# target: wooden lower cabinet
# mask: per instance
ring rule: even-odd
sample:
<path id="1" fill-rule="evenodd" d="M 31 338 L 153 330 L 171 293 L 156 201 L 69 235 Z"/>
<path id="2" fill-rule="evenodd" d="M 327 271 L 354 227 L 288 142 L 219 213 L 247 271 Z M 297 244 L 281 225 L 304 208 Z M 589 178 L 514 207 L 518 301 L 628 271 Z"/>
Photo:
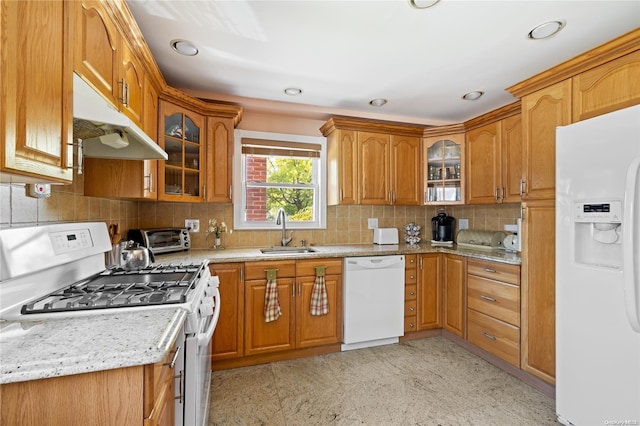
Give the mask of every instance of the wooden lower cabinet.
<path id="1" fill-rule="evenodd" d="M 310 259 L 299 260 L 252 262 L 245 264 L 245 305 L 244 320 L 245 324 L 244 355 L 247 356 L 340 343 L 342 336 L 342 259 Z M 315 266 L 322 266 L 326 268 L 325 282 L 327 289 L 329 308 L 329 314 L 316 316 L 310 314 L 310 301 L 315 278 Z M 276 269 L 278 294 L 282 315 L 275 321 L 265 322 L 264 309 L 267 279 L 265 269 Z"/>
<path id="2" fill-rule="evenodd" d="M 555 384 L 555 200 L 523 203 L 522 240 L 523 255 L 522 260 L 522 341 L 521 368 L 551 384 Z"/>
<path id="3" fill-rule="evenodd" d="M 520 266 L 477 259 L 469 259 L 467 265 L 467 338 L 470 342 L 508 362 L 517 367 L 520 365 Z"/>
<path id="4" fill-rule="evenodd" d="M 168 354 L 166 359 L 156 364 L 123 368 L 7 384 L 0 386 L 2 401 L 0 408 L 0 423 L 4 426 L 30 426 L 53 425 L 78 426 L 92 425 L 111 426 L 133 425 L 154 426 L 170 426 L 174 425 L 175 409 L 174 401 L 175 391 L 174 369 L 168 365 L 175 352 L 175 347 Z"/>
<path id="5" fill-rule="evenodd" d="M 241 357 L 243 356 L 244 316 L 244 293 L 245 289 L 242 274 L 244 263 L 223 263 L 221 264 L 209 264 L 212 276 L 218 276 L 220 282 L 219 287 L 221 298 L 221 311 L 212 342 L 212 362 Z"/>
<path id="6" fill-rule="evenodd" d="M 442 259 L 440 253 L 418 254 L 418 300 L 417 304 L 418 316 L 418 330 L 422 330 L 438 328 L 442 328 Z"/>
<path id="7" fill-rule="evenodd" d="M 417 255 L 405 255 L 405 290 L 404 331 L 406 333 L 418 331 L 417 324 L 417 313 L 418 309 L 417 302 L 417 263 L 418 265 Z"/>
<path id="8" fill-rule="evenodd" d="M 443 328 L 460 337 L 465 337 L 466 327 L 466 298 L 467 260 L 465 257 L 451 254 L 443 254 L 443 305 Z"/>

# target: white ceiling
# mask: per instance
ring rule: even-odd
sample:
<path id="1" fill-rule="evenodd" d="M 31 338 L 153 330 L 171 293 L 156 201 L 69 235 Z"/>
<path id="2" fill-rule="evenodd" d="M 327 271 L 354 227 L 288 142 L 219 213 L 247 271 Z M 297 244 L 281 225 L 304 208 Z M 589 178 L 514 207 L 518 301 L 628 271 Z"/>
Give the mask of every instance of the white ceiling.
<path id="1" fill-rule="evenodd" d="M 128 0 L 128 4 L 166 80 L 171 86 L 212 99 L 237 102 L 246 108 L 270 105 L 312 115 L 329 113 L 433 125 L 461 122 L 515 101 L 505 88 L 640 26 L 640 0 L 474 1 L 442 0 L 431 8 L 416 11 L 406 0 L 366 1 L 268 1 L 246 0 L 208 1 Z M 566 27 L 555 36 L 537 41 L 527 39 L 528 32 L 536 26 L 551 20 L 566 21 Z M 169 47 L 173 39 L 187 39 L 198 47 L 199 55 L 191 57 L 181 56 Z M 462 94 L 475 90 L 485 91 L 485 95 L 478 101 L 462 101 Z M 304 92 L 296 98 L 283 93 L 286 87 L 300 87 Z M 372 107 L 368 102 L 378 96 L 389 100 L 383 107 Z"/>

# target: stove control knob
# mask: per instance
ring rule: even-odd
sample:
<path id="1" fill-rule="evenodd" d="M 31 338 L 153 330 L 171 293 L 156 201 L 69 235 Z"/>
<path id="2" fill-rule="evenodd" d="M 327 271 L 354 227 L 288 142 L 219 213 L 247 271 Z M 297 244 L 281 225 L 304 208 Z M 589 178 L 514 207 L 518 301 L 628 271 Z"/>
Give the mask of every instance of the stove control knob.
<path id="1" fill-rule="evenodd" d="M 200 316 L 203 317 L 211 316 L 213 315 L 214 309 L 212 305 L 208 303 L 204 302 L 200 305 L 199 310 Z"/>
<path id="2" fill-rule="evenodd" d="M 215 289 L 214 287 L 206 286 L 204 292 L 205 297 L 213 297 L 215 294 Z"/>

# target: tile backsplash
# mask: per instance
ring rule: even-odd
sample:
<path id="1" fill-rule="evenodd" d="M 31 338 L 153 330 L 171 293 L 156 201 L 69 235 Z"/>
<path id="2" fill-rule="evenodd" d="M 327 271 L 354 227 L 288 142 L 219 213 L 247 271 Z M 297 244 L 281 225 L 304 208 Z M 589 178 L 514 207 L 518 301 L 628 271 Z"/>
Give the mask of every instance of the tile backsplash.
<path id="1" fill-rule="evenodd" d="M 207 221 L 212 218 L 225 222 L 232 230 L 233 224 L 233 207 L 229 204 L 176 203 L 120 200 L 82 196 L 81 179 L 77 179 L 72 186 L 52 186 L 52 197 L 40 199 L 28 197 L 24 185 L 14 184 L 0 184 L 0 224 L 2 228 L 64 222 L 101 221 L 120 224 L 122 231 L 135 228 L 184 227 L 184 219 L 200 219 L 201 232 L 191 234 L 193 248 L 203 248 L 213 245 L 213 238 L 206 233 Z M 430 221 L 438 212 L 438 207 L 430 206 L 331 206 L 327 208 L 327 230 L 294 230 L 292 245 L 299 245 L 303 238 L 308 244 L 323 245 L 373 243 L 373 231 L 366 228 L 368 218 L 378 218 L 379 226 L 400 228 L 400 238 L 403 239 L 403 226 L 412 221 L 422 226 L 421 236 L 423 240 L 430 239 Z M 457 219 L 465 218 L 469 220 L 469 228 L 483 230 L 502 230 L 505 224 L 515 224 L 520 214 L 520 203 L 499 205 L 447 206 L 446 212 Z M 253 231 L 232 231 L 222 235 L 222 245 L 229 247 L 249 247 L 278 245 L 282 234 L 279 230 Z"/>

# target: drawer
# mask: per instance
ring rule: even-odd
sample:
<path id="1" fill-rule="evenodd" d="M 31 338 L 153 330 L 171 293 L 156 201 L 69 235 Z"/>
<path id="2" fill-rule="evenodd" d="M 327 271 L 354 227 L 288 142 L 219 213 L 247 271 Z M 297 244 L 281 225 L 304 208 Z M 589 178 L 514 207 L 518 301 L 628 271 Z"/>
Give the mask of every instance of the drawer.
<path id="1" fill-rule="evenodd" d="M 408 300 L 410 301 L 405 301 L 404 307 L 405 307 L 404 311 L 404 315 L 405 317 L 412 316 L 416 316 L 417 314 L 417 301 L 415 300 Z"/>
<path id="2" fill-rule="evenodd" d="M 405 284 L 416 284 L 417 282 L 417 269 L 413 268 L 414 269 L 405 269 Z"/>
<path id="3" fill-rule="evenodd" d="M 406 316 L 404 319 L 404 329 L 405 333 L 410 332 L 417 331 L 417 316 Z"/>
<path id="4" fill-rule="evenodd" d="M 298 277 L 307 276 L 316 276 L 315 266 L 326 266 L 326 275 L 341 275 L 342 271 L 343 263 L 341 258 L 327 258 L 325 259 L 313 259 L 297 260 L 296 265 L 296 274 Z"/>
<path id="5" fill-rule="evenodd" d="M 296 271 L 296 260 L 287 260 L 285 261 L 267 261 L 245 262 L 245 280 L 266 280 L 266 275 L 265 270 L 270 269 L 277 269 L 276 277 L 295 277 Z"/>
<path id="6" fill-rule="evenodd" d="M 515 265 L 502 263 L 468 258 L 467 270 L 468 274 L 483 277 L 516 285 L 520 285 L 520 265 Z"/>
<path id="7" fill-rule="evenodd" d="M 414 255 L 405 255 L 405 269 L 416 268 L 417 268 L 417 255 L 413 254 Z"/>
<path id="8" fill-rule="evenodd" d="M 405 285 L 405 298 L 404 296 L 405 301 L 410 300 L 415 300 L 417 297 L 417 285 L 413 284 L 411 285 Z"/>
<path id="9" fill-rule="evenodd" d="M 520 326 L 520 287 L 515 285 L 507 284 L 486 279 L 475 276 L 468 276 L 467 285 L 467 307 L 496 318 L 516 326 Z"/>
<path id="10" fill-rule="evenodd" d="M 470 309 L 468 309 L 467 337 L 468 341 L 510 363 L 517 367 L 520 367 L 520 329 L 514 326 Z"/>

